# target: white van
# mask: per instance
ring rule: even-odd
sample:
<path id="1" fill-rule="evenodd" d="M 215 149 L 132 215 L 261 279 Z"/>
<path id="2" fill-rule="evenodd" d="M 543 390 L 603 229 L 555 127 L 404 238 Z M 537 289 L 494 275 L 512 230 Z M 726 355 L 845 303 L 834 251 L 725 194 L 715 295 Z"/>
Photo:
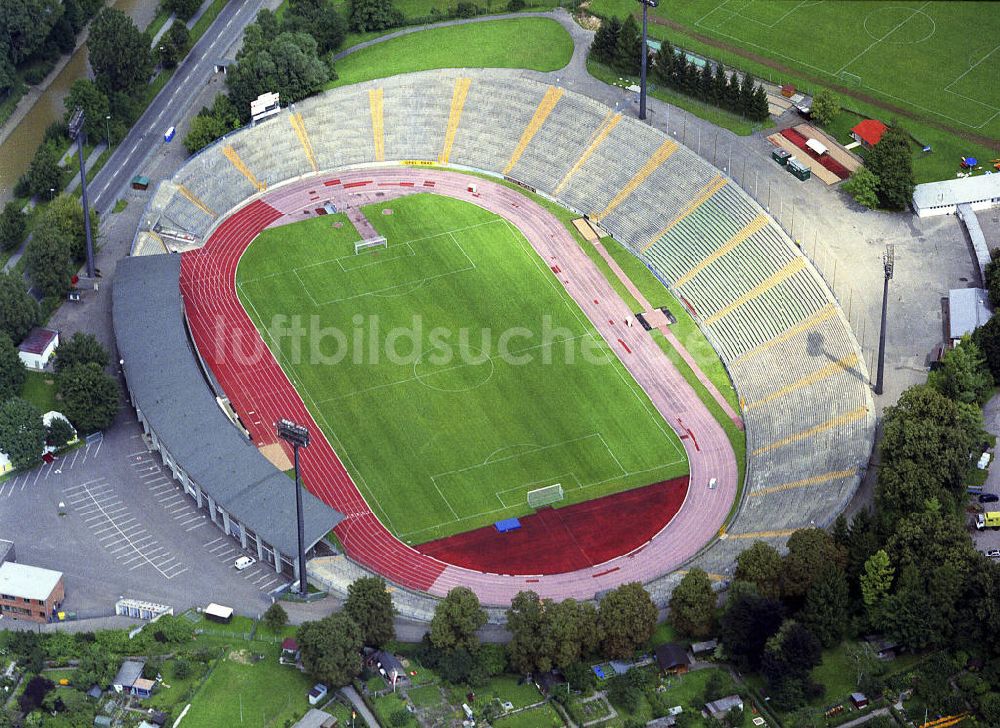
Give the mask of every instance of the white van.
<path id="1" fill-rule="evenodd" d="M 234 565 L 237 570 L 240 571 L 244 570 L 252 566 L 256 563 L 256 559 L 248 556 L 242 556 L 237 558 Z"/>

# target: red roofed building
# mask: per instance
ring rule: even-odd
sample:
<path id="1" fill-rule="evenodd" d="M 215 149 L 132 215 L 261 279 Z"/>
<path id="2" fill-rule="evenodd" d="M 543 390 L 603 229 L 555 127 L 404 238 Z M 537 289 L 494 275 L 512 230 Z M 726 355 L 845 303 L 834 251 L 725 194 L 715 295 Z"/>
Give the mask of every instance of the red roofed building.
<path id="1" fill-rule="evenodd" d="M 866 119 L 857 124 L 851 131 L 851 136 L 865 147 L 870 148 L 879 142 L 886 129 L 886 125 L 881 121 L 873 119 Z"/>
<path id="2" fill-rule="evenodd" d="M 25 367 L 32 369 L 43 369 L 46 365 L 59 344 L 59 332 L 50 329 L 37 327 L 30 330 L 28 334 L 18 347 L 19 356 Z"/>

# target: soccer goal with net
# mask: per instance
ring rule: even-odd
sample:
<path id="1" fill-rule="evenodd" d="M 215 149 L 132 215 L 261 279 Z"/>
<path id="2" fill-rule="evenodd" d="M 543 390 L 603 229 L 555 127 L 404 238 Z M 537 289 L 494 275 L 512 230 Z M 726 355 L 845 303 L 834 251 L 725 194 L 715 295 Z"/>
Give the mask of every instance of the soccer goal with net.
<path id="1" fill-rule="evenodd" d="M 527 504 L 533 508 L 536 508 L 558 502 L 564 498 L 564 492 L 561 483 L 551 485 L 528 491 L 527 496 Z"/>
<path id="2" fill-rule="evenodd" d="M 376 248 L 383 248 L 387 247 L 387 241 L 385 237 L 378 237 L 360 241 L 355 243 L 355 255 L 365 251 Z"/>
<path id="3" fill-rule="evenodd" d="M 863 85 L 862 78 L 858 75 L 843 71 L 840 74 L 840 80 L 845 83 L 845 84 L 855 88 L 859 88 Z"/>

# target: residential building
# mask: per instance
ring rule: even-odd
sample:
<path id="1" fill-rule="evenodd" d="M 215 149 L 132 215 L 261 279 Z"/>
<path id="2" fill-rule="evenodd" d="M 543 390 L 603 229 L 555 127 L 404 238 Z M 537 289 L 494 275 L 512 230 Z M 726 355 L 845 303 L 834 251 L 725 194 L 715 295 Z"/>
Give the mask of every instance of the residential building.
<path id="1" fill-rule="evenodd" d="M 0 614 L 9 618 L 43 623 L 48 622 L 64 601 L 64 590 L 63 573 L 8 561 L 0 565 Z"/>

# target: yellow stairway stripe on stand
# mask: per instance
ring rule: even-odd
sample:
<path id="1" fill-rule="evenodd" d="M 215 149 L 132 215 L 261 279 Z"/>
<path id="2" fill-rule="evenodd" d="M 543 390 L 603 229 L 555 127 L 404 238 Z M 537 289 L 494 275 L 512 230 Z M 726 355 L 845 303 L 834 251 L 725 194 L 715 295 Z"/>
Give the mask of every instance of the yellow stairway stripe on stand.
<path id="1" fill-rule="evenodd" d="M 202 211 L 214 218 L 218 216 L 218 215 L 184 185 L 178 185 L 178 190 L 181 194 L 183 196 L 194 204 Z"/>
<path id="2" fill-rule="evenodd" d="M 664 162 L 679 148 L 677 143 L 668 139 L 653 153 L 643 166 L 602 211 L 591 216 L 599 221 L 611 213 L 643 182 Z"/>
<path id="3" fill-rule="evenodd" d="M 260 182 L 231 145 L 226 145 L 223 149 L 223 153 L 236 169 L 244 175 L 258 192 L 263 192 L 266 188 L 266 184 Z"/>
<path id="4" fill-rule="evenodd" d="M 289 118 L 306 156 L 314 172 L 318 172 L 318 166 L 311 143 L 304 125 L 304 121 L 301 113 L 292 113 Z"/>
<path id="5" fill-rule="evenodd" d="M 471 83 L 471 78 L 462 77 L 457 79 L 455 84 L 444 144 L 438 159 L 441 164 L 448 164 L 452 148 Z"/>
<path id="6" fill-rule="evenodd" d="M 384 161 L 384 128 L 383 105 L 383 88 L 369 90 L 370 106 L 375 157 L 375 161 Z"/>
<path id="7" fill-rule="evenodd" d="M 696 210 L 702 204 L 708 200 L 708 199 L 727 184 L 727 180 L 721 175 L 716 175 L 713 179 L 708 182 L 680 213 L 658 232 L 652 238 L 642 249 L 642 253 L 650 248 L 672 228 Z"/>
<path id="8" fill-rule="evenodd" d="M 546 92 L 524 132 L 507 165 L 502 174 L 507 175 L 520 158 L 533 137 L 548 117 L 563 94 L 565 90 L 551 85 Z"/>
<path id="9" fill-rule="evenodd" d="M 579 170 L 618 124 L 622 118 L 621 114 L 610 110 L 592 136 L 591 140 L 584 152 L 555 188 L 553 194 L 558 195 L 571 179 Z"/>

